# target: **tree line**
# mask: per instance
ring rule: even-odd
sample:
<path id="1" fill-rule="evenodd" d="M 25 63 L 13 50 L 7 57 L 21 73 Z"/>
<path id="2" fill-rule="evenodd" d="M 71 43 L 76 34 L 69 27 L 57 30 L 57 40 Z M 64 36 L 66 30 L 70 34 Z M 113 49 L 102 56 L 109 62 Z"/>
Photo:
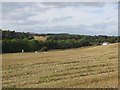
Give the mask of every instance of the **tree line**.
<path id="1" fill-rule="evenodd" d="M 52 40 L 39 41 L 32 39 L 33 40 L 23 39 L 24 40 L 18 39 L 14 39 L 10 40 L 3 40 L 2 43 L 2 52 L 5 53 L 10 53 L 21 52 L 22 49 L 26 52 L 42 51 L 44 51 L 56 49 L 65 49 L 72 48 L 76 48 L 84 46 L 89 46 L 90 44 L 89 42 L 84 39 L 78 40 L 54 40 L 50 39 Z"/>
<path id="2" fill-rule="evenodd" d="M 1 28 L 0 31 L 2 33 L 2 37 L 3 41 L 5 39 L 22 39 L 26 38 L 29 39 L 33 39 L 33 35 L 28 32 L 26 33 L 22 32 L 18 32 L 7 30 L 3 31 Z"/>
<path id="3" fill-rule="evenodd" d="M 120 38 L 120 37 L 114 36 L 106 36 L 101 35 L 97 36 L 81 35 L 62 34 L 37 34 L 37 36 L 48 36 L 48 38 L 46 40 L 42 41 L 34 40 L 33 36 L 35 35 L 29 33 L 28 35 L 28 33 L 20 33 L 14 31 L 14 34 L 8 34 L 8 32 L 11 33 L 13 33 L 13 31 L 4 31 L 4 35 L 2 41 L 2 52 L 5 53 L 10 53 L 21 52 L 22 50 L 22 49 L 26 52 L 42 51 L 46 51 L 56 49 L 62 49 L 77 48 L 85 46 L 99 45 L 103 43 L 104 42 L 108 42 L 113 43 L 120 42 L 120 39 L 117 38 Z M 22 36 L 22 34 L 23 34 L 23 37 L 18 36 L 17 35 L 19 34 Z M 12 36 L 13 35 L 15 36 Z"/>

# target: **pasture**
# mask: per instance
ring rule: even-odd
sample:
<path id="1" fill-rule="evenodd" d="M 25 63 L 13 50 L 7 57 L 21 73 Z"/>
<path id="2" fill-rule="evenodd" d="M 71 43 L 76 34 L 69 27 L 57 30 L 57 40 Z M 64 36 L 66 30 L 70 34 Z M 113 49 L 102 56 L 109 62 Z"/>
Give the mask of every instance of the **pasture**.
<path id="1" fill-rule="evenodd" d="M 2 71 L 3 83 L 3 87 L 8 87 L 27 88 L 109 88 L 107 87 L 112 88 L 117 87 L 118 83 L 118 44 L 116 43 L 114 44 L 110 44 L 106 46 L 96 46 L 86 47 L 74 49 L 56 51 L 52 51 L 35 53 L 23 53 L 3 54 L 2 57 L 2 63 L 3 69 L 2 67 L 3 73 Z"/>

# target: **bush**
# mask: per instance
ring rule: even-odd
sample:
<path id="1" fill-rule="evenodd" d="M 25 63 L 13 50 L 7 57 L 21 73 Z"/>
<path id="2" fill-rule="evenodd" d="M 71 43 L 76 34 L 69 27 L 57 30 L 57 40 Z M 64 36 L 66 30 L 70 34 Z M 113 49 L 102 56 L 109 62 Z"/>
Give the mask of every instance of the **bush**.
<path id="1" fill-rule="evenodd" d="M 47 51 L 47 47 L 44 47 L 40 50 L 43 51 Z"/>

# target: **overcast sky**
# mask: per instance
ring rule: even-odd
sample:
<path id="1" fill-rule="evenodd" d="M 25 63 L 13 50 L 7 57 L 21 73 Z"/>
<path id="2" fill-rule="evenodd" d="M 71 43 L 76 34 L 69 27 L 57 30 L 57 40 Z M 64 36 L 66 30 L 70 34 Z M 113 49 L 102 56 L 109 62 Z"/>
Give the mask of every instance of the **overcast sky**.
<path id="1" fill-rule="evenodd" d="M 99 35 L 118 35 L 118 3 L 108 2 L 105 3 L 101 2 L 80 2 L 82 3 L 74 2 L 38 2 L 40 3 L 35 2 L 29 3 L 31 2 L 5 2 L 3 3 L 2 4 L 2 28 L 4 29 L 8 29 L 18 31 L 41 33 L 63 33 L 80 34 Z"/>

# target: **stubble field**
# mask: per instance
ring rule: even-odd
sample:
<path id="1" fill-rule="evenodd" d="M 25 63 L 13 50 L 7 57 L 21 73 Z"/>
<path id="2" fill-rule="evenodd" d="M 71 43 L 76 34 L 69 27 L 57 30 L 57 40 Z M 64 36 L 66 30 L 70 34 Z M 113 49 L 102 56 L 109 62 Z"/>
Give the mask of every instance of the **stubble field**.
<path id="1" fill-rule="evenodd" d="M 2 69 L 3 87 L 7 87 L 26 88 L 95 88 L 108 87 L 112 88 L 117 87 L 118 83 L 118 44 L 116 43 L 117 44 L 112 44 L 105 46 L 98 46 L 86 47 L 82 48 L 65 50 L 53 51 L 46 52 L 32 53 L 24 53 L 4 54 L 2 56 Z"/>

